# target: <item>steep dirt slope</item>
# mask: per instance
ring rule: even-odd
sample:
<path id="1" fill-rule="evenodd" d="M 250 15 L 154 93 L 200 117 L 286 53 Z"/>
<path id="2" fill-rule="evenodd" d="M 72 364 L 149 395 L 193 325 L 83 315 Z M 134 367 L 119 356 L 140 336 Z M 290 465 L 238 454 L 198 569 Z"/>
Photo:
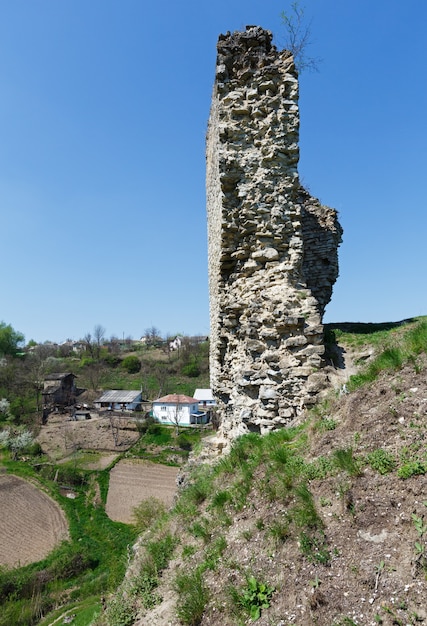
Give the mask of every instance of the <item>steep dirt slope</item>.
<path id="1" fill-rule="evenodd" d="M 260 626 L 301 626 L 402 625 L 427 623 L 427 359 L 424 354 L 396 371 L 381 374 L 377 380 L 351 393 L 335 393 L 308 418 L 306 442 L 300 450 L 306 464 L 319 469 L 309 473 L 307 483 L 320 522 L 304 528 L 288 526 L 289 512 L 295 505 L 295 499 L 272 497 L 266 475 L 275 479 L 274 468 L 262 464 L 253 477 L 249 494 L 241 509 L 224 506 L 227 521 L 218 526 L 214 518 L 212 498 L 201 503 L 196 521 L 208 530 L 203 536 L 192 521 L 183 529 L 181 517 L 172 517 L 171 527 L 179 537 L 180 542 L 169 568 L 164 571 L 157 591 L 164 600 L 148 611 L 141 610 L 135 625 L 176 626 L 181 623 L 226 626 L 252 623 L 247 613 L 236 607 L 236 592 L 246 588 L 248 575 L 274 589 L 256 624 Z M 208 599 L 202 617 L 195 621 L 180 621 L 176 616 L 174 580 L 177 572 L 192 572 L 203 563 L 203 578 Z M 232 490 L 235 477 L 231 475 L 216 486 L 223 491 Z M 206 566 L 208 553 L 213 567 Z M 220 555 L 213 553 L 221 543 Z"/>

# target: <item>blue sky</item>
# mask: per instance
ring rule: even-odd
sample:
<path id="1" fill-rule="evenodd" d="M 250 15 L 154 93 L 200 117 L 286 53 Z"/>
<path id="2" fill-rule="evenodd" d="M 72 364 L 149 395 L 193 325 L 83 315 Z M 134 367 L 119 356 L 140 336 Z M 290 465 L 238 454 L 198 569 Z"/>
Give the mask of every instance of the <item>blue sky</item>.
<path id="1" fill-rule="evenodd" d="M 78 339 L 101 323 L 108 335 L 140 337 L 153 324 L 164 333 L 209 334 L 205 189 L 205 135 L 213 83 L 218 34 L 256 24 L 272 30 L 279 48 L 285 37 L 280 15 L 290 2 L 259 0 L 173 1 L 119 0 L 0 0 L 0 241 L 1 295 L 0 318 L 35 341 Z M 338 210 L 345 234 L 340 250 L 340 275 L 324 321 L 394 321 L 427 313 L 425 242 L 427 229 L 425 185 L 427 166 L 427 47 L 426 42 L 427 2 L 416 0 L 304 0 L 306 14 L 312 21 L 312 55 L 322 59 L 317 73 L 303 73 L 300 79 L 300 176 L 313 195 Z"/>

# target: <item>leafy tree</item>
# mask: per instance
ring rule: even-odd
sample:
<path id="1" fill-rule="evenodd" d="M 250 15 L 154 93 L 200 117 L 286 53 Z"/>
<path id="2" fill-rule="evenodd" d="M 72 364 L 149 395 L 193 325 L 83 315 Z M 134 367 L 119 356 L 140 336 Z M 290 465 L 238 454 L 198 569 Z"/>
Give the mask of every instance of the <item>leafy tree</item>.
<path id="1" fill-rule="evenodd" d="M 318 71 L 318 67 L 320 62 L 318 58 L 309 56 L 308 49 L 312 42 L 311 25 L 311 21 L 307 21 L 305 14 L 305 7 L 300 4 L 299 0 L 297 0 L 291 3 L 289 12 L 283 11 L 281 15 L 282 22 L 285 28 L 286 34 L 284 43 L 284 47 L 292 52 L 295 64 L 299 73 L 305 70 L 314 71 Z"/>
<path id="2" fill-rule="evenodd" d="M 130 374 L 136 373 L 140 371 L 141 367 L 141 363 L 137 356 L 133 355 L 128 355 L 130 356 L 125 357 L 122 362 L 122 367 Z"/>
<path id="3" fill-rule="evenodd" d="M 0 356 L 15 356 L 16 354 L 23 345 L 24 341 L 24 335 L 18 331 L 14 330 L 11 324 L 7 325 L 3 322 L 0 322 Z"/>

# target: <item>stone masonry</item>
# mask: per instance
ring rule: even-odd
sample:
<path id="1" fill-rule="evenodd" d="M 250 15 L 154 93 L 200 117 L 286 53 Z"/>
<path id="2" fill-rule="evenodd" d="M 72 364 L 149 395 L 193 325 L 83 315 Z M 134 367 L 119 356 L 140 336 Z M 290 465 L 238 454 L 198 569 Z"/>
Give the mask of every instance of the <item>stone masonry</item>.
<path id="1" fill-rule="evenodd" d="M 211 384 L 219 406 L 220 434 L 228 440 L 246 432 L 254 431 L 263 433 L 288 424 L 307 406 L 313 403 L 325 384 L 322 355 L 324 351 L 322 317 L 338 273 L 337 251 L 342 233 L 335 210 L 322 205 L 301 187 L 298 176 L 299 138 L 298 79 L 292 55 L 289 51 L 279 51 L 272 44 L 272 33 L 251 25 L 244 31 L 219 36 L 216 74 L 207 137 L 207 194 L 211 345 L 210 360 Z"/>

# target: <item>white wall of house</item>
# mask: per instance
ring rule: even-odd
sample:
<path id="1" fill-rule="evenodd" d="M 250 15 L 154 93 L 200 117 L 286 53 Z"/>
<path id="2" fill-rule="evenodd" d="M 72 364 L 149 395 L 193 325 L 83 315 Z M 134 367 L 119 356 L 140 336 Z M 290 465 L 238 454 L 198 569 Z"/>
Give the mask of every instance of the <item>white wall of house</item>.
<path id="1" fill-rule="evenodd" d="M 184 426 L 192 424 L 200 423 L 200 416 L 198 421 L 194 414 L 198 414 L 198 403 L 196 402 L 192 404 L 179 404 L 159 402 L 153 402 L 152 411 L 154 418 L 161 423 L 169 425 L 176 425 L 178 420 L 179 424 Z"/>

